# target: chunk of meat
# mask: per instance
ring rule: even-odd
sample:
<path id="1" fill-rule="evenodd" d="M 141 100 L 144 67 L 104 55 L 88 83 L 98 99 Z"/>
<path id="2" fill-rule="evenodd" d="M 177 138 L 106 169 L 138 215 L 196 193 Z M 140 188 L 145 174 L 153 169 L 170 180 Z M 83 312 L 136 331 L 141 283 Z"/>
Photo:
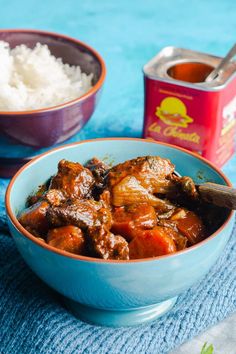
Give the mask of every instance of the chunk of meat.
<path id="1" fill-rule="evenodd" d="M 49 207 L 49 204 L 45 201 L 41 201 L 36 203 L 30 207 L 24 210 L 20 215 L 18 219 L 21 224 L 30 232 L 34 235 L 37 236 L 43 236 L 47 233 L 48 229 L 48 222 L 45 216 L 47 211 Z"/>
<path id="2" fill-rule="evenodd" d="M 162 226 L 158 226 L 150 230 L 142 230 L 129 244 L 129 249 L 130 259 L 139 259 L 151 257 L 155 257 L 168 254 L 174 253 L 177 249 L 174 241 L 171 236 L 167 233 L 169 232 L 168 228 L 160 227 Z"/>
<path id="3" fill-rule="evenodd" d="M 200 197 L 194 182 L 191 178 L 186 176 L 180 177 L 174 173 L 171 175 L 167 177 L 172 181 L 172 186 L 168 190 L 166 194 L 167 198 L 174 201 L 174 202 L 183 206 L 190 207 L 194 205 L 195 208 L 200 201 Z"/>
<path id="4" fill-rule="evenodd" d="M 52 227 L 58 227 L 68 225 L 73 225 L 78 227 L 84 229 L 95 226 L 99 226 L 103 224 L 110 228 L 111 224 L 111 213 L 109 209 L 101 202 L 97 202 L 93 200 L 74 200 L 73 202 L 54 207 L 54 206 L 50 207 L 47 212 L 46 216 L 49 223 Z"/>
<path id="5" fill-rule="evenodd" d="M 156 208 L 161 212 L 165 212 L 172 209 L 175 206 L 166 200 L 158 198 L 151 193 L 141 185 L 140 181 L 135 178 L 137 177 L 131 176 L 126 176 L 117 184 L 112 188 L 112 204 L 115 206 L 121 206 L 134 204 L 141 203 L 148 203 Z"/>
<path id="6" fill-rule="evenodd" d="M 95 182 L 94 178 L 90 170 L 84 167 L 79 163 L 70 162 L 65 160 L 61 160 L 58 165 L 58 173 L 52 178 L 51 182 L 50 189 L 58 189 L 63 191 L 65 197 L 73 199 L 76 198 L 82 199 L 87 197 L 91 194 L 92 188 Z"/>
<path id="7" fill-rule="evenodd" d="M 65 195 L 64 194 L 62 190 L 52 189 L 46 190 L 45 188 L 41 187 L 40 188 L 40 192 L 39 190 L 36 194 L 29 197 L 28 202 L 27 204 L 31 206 L 32 205 L 40 201 L 45 200 L 51 205 L 57 206 L 61 204 L 66 201 Z"/>
<path id="8" fill-rule="evenodd" d="M 43 197 L 45 199 L 46 199 L 49 204 L 54 206 L 58 206 L 65 202 L 66 200 L 65 196 L 62 190 L 52 189 L 51 189 L 47 191 Z"/>
<path id="9" fill-rule="evenodd" d="M 124 260 L 129 260 L 129 249 L 127 241 L 121 236 L 115 235 L 109 231 L 103 226 L 101 227 L 97 227 L 89 228 L 88 232 L 90 240 L 90 246 L 97 257 L 105 259 Z"/>
<path id="10" fill-rule="evenodd" d="M 52 246 L 65 251 L 73 253 L 82 255 L 84 253 L 85 247 L 85 241 L 82 230 L 80 228 L 70 225 L 62 227 L 61 227 L 49 230 L 48 234 L 47 235 L 47 243 Z"/>
<path id="11" fill-rule="evenodd" d="M 157 156 L 145 156 L 143 157 L 139 157 L 114 166 L 108 173 L 108 183 L 110 187 L 113 187 L 122 181 L 125 177 L 130 176 L 135 177 L 139 181 L 141 186 L 145 189 L 151 193 L 166 193 L 166 190 L 172 185 L 172 181 L 166 178 L 174 172 L 175 166 L 167 159 L 162 158 Z"/>
<path id="12" fill-rule="evenodd" d="M 124 236 L 129 242 L 136 234 L 136 229 L 150 229 L 157 225 L 157 219 L 155 209 L 150 205 L 146 203 L 139 203 L 141 204 L 136 204 L 125 207 L 118 207 L 113 210 L 112 215 L 113 222 L 111 230 L 114 234 L 118 234 Z"/>
<path id="13" fill-rule="evenodd" d="M 91 171 L 95 179 L 95 181 L 96 187 L 101 188 L 103 188 L 105 183 L 105 178 L 110 168 L 109 167 L 109 166 L 102 161 L 95 157 L 90 160 L 89 160 L 85 166 L 87 168 Z"/>
<path id="14" fill-rule="evenodd" d="M 194 181 L 189 177 L 185 176 L 180 178 L 179 182 L 181 186 L 182 191 L 188 195 L 189 197 L 194 199 L 199 198 L 199 194 L 197 190 Z"/>

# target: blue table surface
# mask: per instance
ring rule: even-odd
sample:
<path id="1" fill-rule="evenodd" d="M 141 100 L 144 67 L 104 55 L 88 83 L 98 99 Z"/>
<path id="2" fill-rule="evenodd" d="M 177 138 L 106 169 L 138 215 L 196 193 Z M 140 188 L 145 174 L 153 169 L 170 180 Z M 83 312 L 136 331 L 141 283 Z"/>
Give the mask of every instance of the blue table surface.
<path id="1" fill-rule="evenodd" d="M 86 126 L 73 140 L 101 137 L 118 136 L 128 136 L 137 137 L 141 136 L 143 119 L 143 82 L 142 67 L 149 60 L 163 47 L 172 45 L 215 54 L 223 56 L 235 41 L 236 25 L 236 0 L 194 0 L 190 1 L 178 0 L 145 0 L 121 0 L 117 1 L 107 0 L 70 0 L 66 1 L 52 0 L 45 1 L 31 0 L 0 0 L 0 11 L 1 17 L 0 28 L 33 28 L 53 31 L 63 33 L 77 38 L 93 46 L 103 57 L 107 66 L 107 77 L 101 100 L 92 118 Z M 222 168 L 236 186 L 236 155 Z M 0 179 L 0 205 L 2 209 L 5 188 L 8 182 Z"/>

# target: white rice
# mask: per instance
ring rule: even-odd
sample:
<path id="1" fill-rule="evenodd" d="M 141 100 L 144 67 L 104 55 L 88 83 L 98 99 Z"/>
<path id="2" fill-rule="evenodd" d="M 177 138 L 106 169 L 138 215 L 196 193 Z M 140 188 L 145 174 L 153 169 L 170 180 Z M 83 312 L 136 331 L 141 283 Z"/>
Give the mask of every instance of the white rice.
<path id="1" fill-rule="evenodd" d="M 0 111 L 25 111 L 49 107 L 64 103 L 79 97 L 88 91 L 92 86 L 92 80 L 93 74 L 87 75 L 81 72 L 80 66 L 71 66 L 62 62 L 61 58 L 57 58 L 52 55 L 47 45 L 43 45 L 39 43 L 36 44 L 35 48 L 31 49 L 24 45 L 17 46 L 13 49 L 10 49 L 8 42 L 0 41 Z"/>

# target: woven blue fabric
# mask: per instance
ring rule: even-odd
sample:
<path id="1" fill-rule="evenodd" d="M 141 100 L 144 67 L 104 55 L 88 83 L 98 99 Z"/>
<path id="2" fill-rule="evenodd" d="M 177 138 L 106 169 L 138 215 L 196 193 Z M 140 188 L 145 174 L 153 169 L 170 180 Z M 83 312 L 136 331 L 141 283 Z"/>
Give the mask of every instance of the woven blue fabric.
<path id="1" fill-rule="evenodd" d="M 235 15 L 235 0 L 192 1 L 176 0 L 145 0 L 128 1 L 88 0 L 84 1 L 72 0 L 64 1 L 52 0 L 48 1 L 28 0 L 0 0 L 1 28 L 29 27 L 61 32 L 78 38 L 95 47 L 103 56 L 107 65 L 108 73 L 101 101 L 94 115 L 81 133 L 74 137 L 69 141 L 106 136 L 140 136 L 142 127 L 143 103 L 143 82 L 141 68 L 149 60 L 164 46 L 173 45 L 223 55 L 235 41 L 236 16 Z M 7 230 L 4 206 L 4 194 L 8 181 L 0 180 L 0 354 L 41 354 L 58 353 L 115 354 L 131 353 L 164 354 L 236 311 L 236 234 L 235 230 L 222 256 L 204 280 L 180 296 L 177 303 L 171 312 L 152 324 L 134 328 L 110 329 L 91 326 L 76 319 L 63 307 L 60 297 L 39 280 L 29 269 L 19 255 Z M 20 149 L 19 145 L 11 149 L 0 142 L 0 154 L 19 156 L 32 153 L 30 148 Z M 236 186 L 236 157 L 223 168 Z"/>

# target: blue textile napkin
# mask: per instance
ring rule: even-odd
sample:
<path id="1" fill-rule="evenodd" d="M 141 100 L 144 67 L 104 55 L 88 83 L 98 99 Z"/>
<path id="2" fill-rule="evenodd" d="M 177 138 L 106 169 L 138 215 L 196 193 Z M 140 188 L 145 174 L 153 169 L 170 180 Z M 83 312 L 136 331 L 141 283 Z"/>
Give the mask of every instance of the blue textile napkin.
<path id="1" fill-rule="evenodd" d="M 236 311 L 236 225 L 226 248 L 218 261 L 208 274 L 203 280 L 181 295 L 173 309 L 166 315 L 150 324 L 137 327 L 114 329 L 89 325 L 77 319 L 64 308 L 59 295 L 52 290 L 33 274 L 21 258 L 7 230 L 5 214 L 2 200 L 7 182 L 1 182 L 0 193 L 0 293 L 0 354 L 7 354 L 63 353 L 109 354 L 138 353 L 154 354 L 165 354 L 210 326 L 220 321 L 230 314 Z"/>

